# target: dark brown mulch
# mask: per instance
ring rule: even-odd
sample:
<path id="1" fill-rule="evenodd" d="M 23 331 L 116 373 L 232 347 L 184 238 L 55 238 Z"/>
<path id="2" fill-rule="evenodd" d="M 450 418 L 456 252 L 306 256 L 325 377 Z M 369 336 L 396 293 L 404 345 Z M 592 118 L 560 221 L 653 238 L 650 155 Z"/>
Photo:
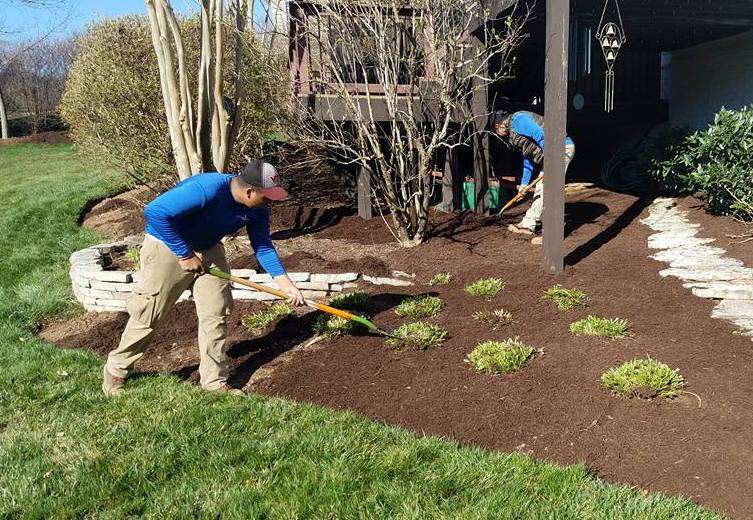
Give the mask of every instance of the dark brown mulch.
<path id="1" fill-rule="evenodd" d="M 67 132 L 63 131 L 51 131 L 49 132 L 41 132 L 33 135 L 4 139 L 0 139 L 0 145 L 13 145 L 26 143 L 39 144 L 68 144 L 72 142 Z"/>
<path id="2" fill-rule="evenodd" d="M 335 261 L 326 259 L 318 254 L 305 251 L 297 251 L 281 258 L 282 263 L 288 271 L 295 271 L 325 273 L 332 273 L 353 272 L 375 276 L 390 276 L 392 270 L 386 265 L 384 261 L 369 255 L 356 259 Z M 262 271 L 256 257 L 249 253 L 243 253 L 230 261 L 232 268 L 248 268 Z"/>
<path id="3" fill-rule="evenodd" d="M 709 317 L 715 302 L 694 297 L 678 280 L 659 277 L 664 265 L 648 259 L 647 239 L 650 230 L 637 220 L 651 201 L 595 190 L 569 199 L 566 247 L 569 269 L 559 278 L 541 275 L 539 248 L 504 231 L 494 220 L 472 217 L 442 223 L 441 236 L 418 248 L 398 251 L 380 259 L 389 267 L 417 273 L 417 281 L 424 282 L 437 272 L 450 271 L 456 276 L 450 286 L 379 289 L 373 297 L 371 310 L 376 322 L 388 329 L 402 323 L 392 310 L 406 293 L 436 292 L 446 301 L 446 308 L 435 321 L 452 335 L 444 346 L 430 352 L 395 352 L 376 336 L 347 337 L 329 341 L 324 349 L 298 352 L 290 362 L 278 365 L 270 377 L 253 386 L 255 391 L 357 411 L 382 422 L 403 426 L 422 433 L 452 437 L 460 442 L 504 451 L 521 450 L 562 463 L 584 462 L 604 479 L 683 496 L 737 518 L 753 518 L 750 439 L 753 435 L 753 350 L 750 339 L 733 335 L 734 326 Z M 608 368 L 646 354 L 679 369 L 688 381 L 690 393 L 672 401 L 615 398 L 599 386 L 600 375 Z M 247 304 L 240 304 L 234 315 L 229 347 L 236 364 L 234 382 L 243 385 L 254 371 L 308 336 L 311 316 L 287 319 L 266 336 L 250 341 L 237 324 Z M 168 322 L 141 363 L 141 370 L 193 370 L 196 324 L 190 305 L 182 305 Z M 470 371 L 463 359 L 479 341 L 516 336 L 540 351 L 519 373 L 505 376 L 478 375 Z M 90 316 L 67 324 L 71 335 L 60 345 L 90 348 L 102 354 L 115 345 L 125 317 L 120 317 L 107 329 Z M 613 342 L 571 336 L 568 324 L 589 314 L 626 318 L 633 324 L 634 338 Z M 586 291 L 594 301 L 590 308 L 562 313 L 541 298 L 542 291 L 556 283 Z M 464 285 L 482 276 L 501 276 L 508 286 L 492 303 L 473 299 L 464 292 Z M 474 311 L 503 307 L 514 315 L 513 325 L 495 332 L 469 318 Z M 347 220 L 330 229 L 348 236 Z"/>

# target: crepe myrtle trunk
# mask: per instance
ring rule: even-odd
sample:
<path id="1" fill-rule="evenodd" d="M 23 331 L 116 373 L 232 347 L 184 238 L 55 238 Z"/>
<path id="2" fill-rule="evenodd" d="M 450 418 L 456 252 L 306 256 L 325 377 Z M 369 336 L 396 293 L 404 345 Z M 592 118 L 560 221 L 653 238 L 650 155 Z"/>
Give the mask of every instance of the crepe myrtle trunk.
<path id="1" fill-rule="evenodd" d="M 193 87 L 185 57 L 183 38 L 177 18 L 169 0 L 145 0 L 153 45 L 157 57 L 164 107 L 178 176 L 182 180 L 200 172 L 212 170 L 222 172 L 227 171 L 241 121 L 241 105 L 244 96 L 243 87 L 244 32 L 246 28 L 247 0 L 230 0 L 227 11 L 223 0 L 203 0 L 199 1 L 201 30 L 200 54 L 197 77 Z M 233 64 L 233 95 L 226 93 L 224 77 L 225 47 L 224 40 L 227 26 L 234 31 L 235 53 Z M 230 25 L 226 17 L 234 17 Z"/>
<path id="2" fill-rule="evenodd" d="M 3 95 L 2 89 L 0 87 L 0 138 L 5 139 L 9 138 L 8 122 L 6 110 Z"/>

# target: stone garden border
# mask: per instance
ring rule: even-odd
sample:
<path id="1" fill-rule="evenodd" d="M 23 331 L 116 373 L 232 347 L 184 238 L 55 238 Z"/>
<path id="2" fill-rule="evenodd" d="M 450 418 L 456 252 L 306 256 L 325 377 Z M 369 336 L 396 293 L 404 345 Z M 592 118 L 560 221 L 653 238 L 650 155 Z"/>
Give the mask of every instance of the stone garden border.
<path id="1" fill-rule="evenodd" d="M 139 271 L 112 271 L 104 269 L 106 255 L 116 252 L 124 252 L 130 247 L 140 246 L 141 242 L 140 237 L 130 237 L 121 241 L 94 245 L 75 252 L 70 257 L 70 277 L 75 298 L 89 311 L 102 312 L 125 312 L 127 300 L 140 278 Z M 403 278 L 375 277 L 359 273 L 345 273 L 333 274 L 298 272 L 289 272 L 289 276 L 301 290 L 305 298 L 322 299 L 330 297 L 345 290 L 357 287 L 361 284 L 401 286 L 411 286 L 412 282 Z M 232 284 L 232 297 L 237 300 L 275 300 L 273 296 L 241 286 Z M 269 274 L 258 273 L 250 269 L 231 269 L 231 275 L 267 285 L 276 286 Z M 191 291 L 185 291 L 177 301 L 191 300 Z"/>

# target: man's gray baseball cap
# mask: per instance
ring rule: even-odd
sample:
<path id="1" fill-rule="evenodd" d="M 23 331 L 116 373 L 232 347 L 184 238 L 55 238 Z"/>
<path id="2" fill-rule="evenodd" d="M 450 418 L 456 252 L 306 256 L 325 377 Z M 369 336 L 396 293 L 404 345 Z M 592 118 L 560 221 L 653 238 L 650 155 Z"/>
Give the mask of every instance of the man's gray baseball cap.
<path id="1" fill-rule="evenodd" d="M 258 189 L 261 194 L 266 198 L 273 201 L 286 200 L 289 196 L 288 192 L 278 184 L 278 173 L 275 167 L 271 164 L 262 160 L 251 160 L 240 175 L 241 179 L 248 184 Z"/>

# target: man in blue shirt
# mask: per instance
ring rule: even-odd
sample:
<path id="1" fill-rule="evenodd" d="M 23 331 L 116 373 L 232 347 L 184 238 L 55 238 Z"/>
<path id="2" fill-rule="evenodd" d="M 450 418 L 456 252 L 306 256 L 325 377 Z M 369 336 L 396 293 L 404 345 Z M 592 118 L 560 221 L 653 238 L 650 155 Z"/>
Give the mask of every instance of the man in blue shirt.
<path id="1" fill-rule="evenodd" d="M 270 237 L 270 214 L 268 202 L 287 199 L 288 193 L 277 184 L 277 172 L 271 164 L 257 160 L 250 163 L 240 175 L 213 173 L 199 174 L 183 181 L 148 204 L 145 210 L 146 222 L 146 235 L 140 254 L 141 278 L 126 306 L 130 316 L 117 348 L 110 353 L 103 371 L 103 392 L 109 396 L 119 394 L 136 361 L 141 357 L 157 325 L 164 319 L 185 290 L 192 289 L 199 321 L 200 377 L 202 387 L 209 390 L 240 393 L 227 385 L 228 360 L 224 352 L 228 317 L 232 308 L 232 296 L 229 282 L 206 273 L 206 268 L 212 264 L 227 272 L 229 268 L 221 239 L 245 227 L 258 260 L 295 305 L 303 305 L 303 296 L 286 274 Z"/>
<path id="2" fill-rule="evenodd" d="M 531 112 L 523 111 L 508 113 L 504 111 L 499 111 L 492 114 L 490 123 L 491 129 L 514 149 L 520 151 L 523 156 L 523 170 L 519 190 L 523 189 L 528 186 L 535 176 L 543 175 L 544 149 L 545 149 L 544 120 L 542 116 Z M 529 236 L 533 236 L 541 221 L 543 206 L 543 181 L 536 185 L 532 205 L 519 224 L 510 224 L 507 229 L 513 232 Z M 564 145 L 564 154 L 567 168 L 575 155 L 575 145 L 571 138 L 567 136 Z M 532 243 L 541 244 L 541 237 L 534 237 Z"/>

